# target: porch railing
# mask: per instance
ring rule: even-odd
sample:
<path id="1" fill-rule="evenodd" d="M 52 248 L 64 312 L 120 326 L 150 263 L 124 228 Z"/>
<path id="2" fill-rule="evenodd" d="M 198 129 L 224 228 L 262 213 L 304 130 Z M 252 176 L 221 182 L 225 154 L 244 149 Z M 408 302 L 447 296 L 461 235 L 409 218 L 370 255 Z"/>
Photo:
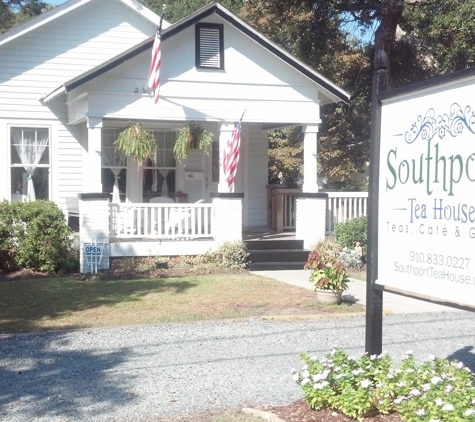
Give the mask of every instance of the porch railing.
<path id="1" fill-rule="evenodd" d="M 286 189 L 281 185 L 268 185 L 268 213 L 267 218 L 268 222 L 268 226 L 277 232 L 282 232 L 286 230 L 295 230 L 296 226 L 296 202 L 295 195 L 301 192 L 301 189 Z"/>
<path id="2" fill-rule="evenodd" d="M 367 214 L 368 192 L 326 192 L 328 196 L 327 200 L 326 229 L 326 234 L 332 234 L 336 225 L 350 219 L 368 215 Z"/>
<path id="3" fill-rule="evenodd" d="M 336 224 L 341 223 L 349 219 L 355 218 L 367 215 L 367 204 L 368 192 L 325 192 L 328 196 L 326 207 L 326 217 L 325 228 L 326 234 L 332 234 Z M 299 189 L 286 189 L 281 185 L 268 185 L 268 212 L 267 216 L 268 226 L 277 232 L 282 232 L 286 230 L 295 230 L 296 226 L 296 194 L 303 191 Z"/>
<path id="4" fill-rule="evenodd" d="M 211 238 L 213 231 L 213 219 L 214 211 L 213 204 L 209 203 L 173 204 L 163 203 L 110 203 L 110 217 L 109 221 L 111 238 L 124 238 L 181 239 Z"/>

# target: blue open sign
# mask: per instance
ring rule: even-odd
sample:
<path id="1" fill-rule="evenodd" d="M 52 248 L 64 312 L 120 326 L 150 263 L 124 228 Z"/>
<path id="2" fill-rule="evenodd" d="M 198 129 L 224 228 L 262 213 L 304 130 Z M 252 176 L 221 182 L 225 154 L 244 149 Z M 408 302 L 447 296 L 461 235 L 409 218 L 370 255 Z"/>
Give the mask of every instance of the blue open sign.
<path id="1" fill-rule="evenodd" d="M 84 245 L 84 251 L 86 255 L 102 255 L 102 245 Z"/>

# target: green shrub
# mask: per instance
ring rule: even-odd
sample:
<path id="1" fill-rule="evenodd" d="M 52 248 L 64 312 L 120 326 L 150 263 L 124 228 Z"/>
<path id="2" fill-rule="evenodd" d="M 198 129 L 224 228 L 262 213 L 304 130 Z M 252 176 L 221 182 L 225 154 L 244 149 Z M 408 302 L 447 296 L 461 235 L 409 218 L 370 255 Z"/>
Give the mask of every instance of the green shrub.
<path id="1" fill-rule="evenodd" d="M 357 218 L 348 220 L 335 226 L 334 235 L 336 239 L 342 246 L 350 249 L 354 249 L 357 241 L 362 248 L 364 256 L 367 256 L 367 216 Z"/>
<path id="2" fill-rule="evenodd" d="M 206 262 L 214 263 L 217 267 L 224 268 L 228 268 L 243 269 L 247 268 L 248 263 L 247 259 L 249 255 L 246 246 L 244 242 L 236 241 L 238 242 L 223 242 L 216 251 L 211 250 L 206 252 L 202 257 Z"/>
<path id="3" fill-rule="evenodd" d="M 74 245 L 72 233 L 66 223 L 63 213 L 53 202 L 38 200 L 39 201 L 3 203 L 0 209 L 0 230 L 2 234 L 2 257 L 6 254 L 10 261 L 1 262 L 6 266 L 6 264 L 20 268 L 49 272 L 74 272 L 79 270 L 78 252 Z"/>
<path id="4" fill-rule="evenodd" d="M 340 349 L 335 348 L 323 358 L 311 357 L 303 351 L 300 356 L 304 365 L 300 371 L 294 371 L 293 378 L 302 389 L 305 401 L 314 409 L 332 409 L 352 418 L 360 420 L 367 416 L 373 416 L 377 413 L 384 415 L 398 412 L 402 419 L 410 422 L 421 421 L 475 421 L 475 377 L 463 363 L 429 356 L 427 360 L 417 363 L 411 350 L 407 351 L 398 368 L 394 366 L 391 357 L 383 352 L 381 355 L 363 355 L 357 358 Z"/>
<path id="5" fill-rule="evenodd" d="M 12 207 L 8 201 L 5 200 L 0 203 L 0 269 L 12 270 L 19 269 L 15 261 L 15 252 L 16 246 L 11 234 L 12 230 L 12 220 L 13 222 Z"/>

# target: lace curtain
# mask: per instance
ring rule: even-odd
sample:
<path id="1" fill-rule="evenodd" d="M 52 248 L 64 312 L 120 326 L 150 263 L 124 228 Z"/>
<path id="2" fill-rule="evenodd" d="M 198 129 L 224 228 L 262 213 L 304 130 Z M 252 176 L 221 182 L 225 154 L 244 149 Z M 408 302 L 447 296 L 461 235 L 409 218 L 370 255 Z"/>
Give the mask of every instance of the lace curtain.
<path id="1" fill-rule="evenodd" d="M 29 131 L 31 138 L 28 138 L 23 130 L 12 130 L 13 143 L 23 166 L 28 176 L 27 179 L 27 200 L 34 201 L 36 200 L 36 195 L 33 180 L 33 175 L 42 157 L 45 150 L 49 143 L 49 131 L 45 129 L 46 130 L 33 130 Z"/>
<path id="2" fill-rule="evenodd" d="M 109 167 L 112 172 L 114 176 L 114 182 L 112 196 L 112 202 L 117 203 L 121 202 L 120 198 L 119 181 L 119 175 L 122 169 L 126 167 L 126 158 L 123 153 L 117 150 L 113 147 L 104 147 L 102 150 L 103 165 Z"/>

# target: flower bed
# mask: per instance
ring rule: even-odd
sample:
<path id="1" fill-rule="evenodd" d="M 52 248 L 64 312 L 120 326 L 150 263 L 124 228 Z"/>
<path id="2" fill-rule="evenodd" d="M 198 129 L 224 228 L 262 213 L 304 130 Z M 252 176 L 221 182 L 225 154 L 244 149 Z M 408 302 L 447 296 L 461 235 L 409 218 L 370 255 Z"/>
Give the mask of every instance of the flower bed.
<path id="1" fill-rule="evenodd" d="M 395 368 L 389 355 L 385 354 L 369 356 L 365 354 L 357 358 L 350 356 L 343 350 L 335 348 L 321 360 L 304 352 L 300 354 L 304 365 L 300 371 L 294 371 L 293 377 L 303 390 L 305 401 L 314 409 L 331 409 L 355 419 L 362 420 L 366 416 L 376 412 L 383 415 L 397 413 L 406 421 L 475 421 L 475 379 L 470 370 L 459 361 L 450 361 L 432 356 L 418 365 L 410 350 L 403 358 L 399 368 Z"/>

